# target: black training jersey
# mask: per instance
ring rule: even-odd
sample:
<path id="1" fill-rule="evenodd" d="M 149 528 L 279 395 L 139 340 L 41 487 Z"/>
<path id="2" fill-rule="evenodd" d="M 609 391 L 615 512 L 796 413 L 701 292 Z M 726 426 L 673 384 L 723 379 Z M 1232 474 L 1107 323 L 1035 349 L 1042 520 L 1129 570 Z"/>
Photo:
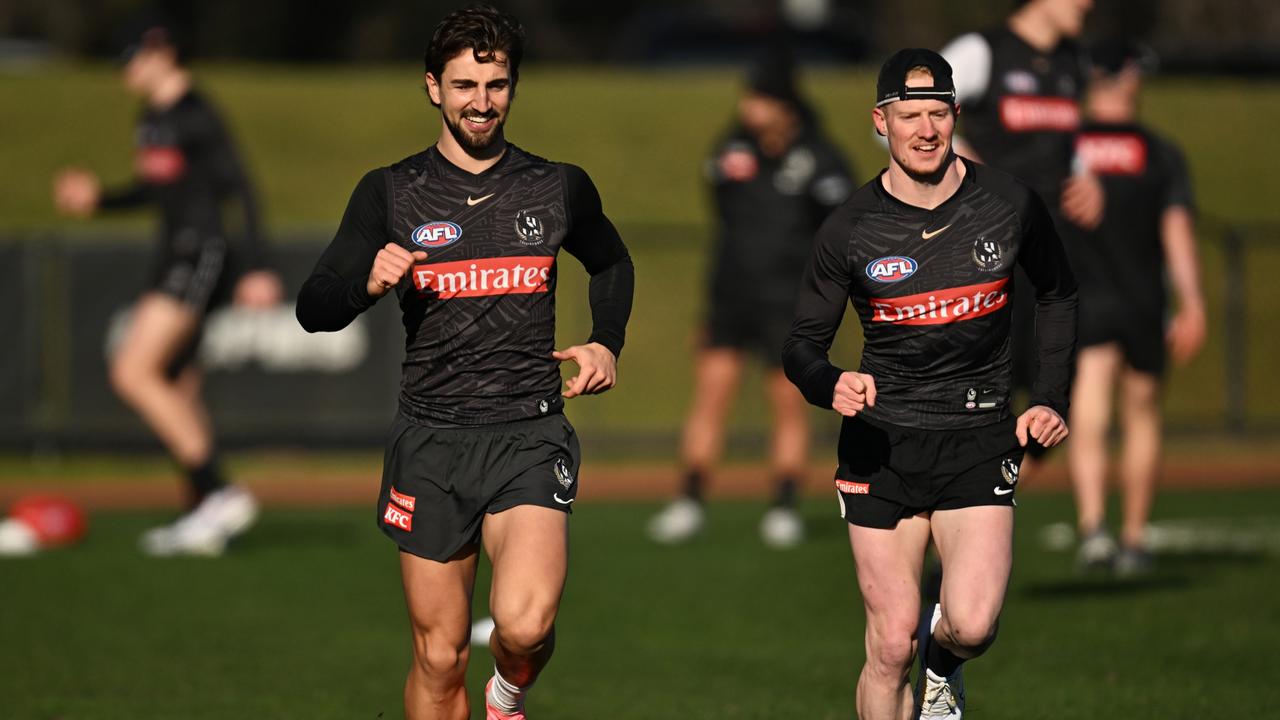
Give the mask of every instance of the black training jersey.
<path id="1" fill-rule="evenodd" d="M 798 299 L 794 324 L 783 354 L 786 373 L 812 404 L 830 409 L 835 385 L 843 370 L 829 363 L 828 352 L 850 299 L 861 321 L 865 341 L 860 371 L 875 378 L 877 403 L 863 412 L 868 418 L 902 426 L 929 429 L 947 429 L 982 426 L 1007 419 L 1010 389 L 1010 301 L 1015 263 L 1025 269 L 1035 287 L 1040 368 L 1031 401 L 1066 415 L 1075 345 L 1076 285 L 1052 222 L 1040 198 L 1009 175 L 974 162 L 959 160 L 968 169 L 957 192 L 933 211 L 909 205 L 887 193 L 880 176 L 861 188 L 827 220 L 818 236 Z"/>
<path id="2" fill-rule="evenodd" d="M 1193 208 L 1194 202 L 1190 179 L 1183 154 L 1175 145 L 1137 124 L 1086 124 L 1076 140 L 1076 153 L 1086 168 L 1100 178 L 1106 196 L 1108 210 L 1099 226 L 1093 233 L 1086 233 L 1069 248 L 1072 262 L 1080 281 L 1082 293 L 1101 294 L 1117 301 L 1116 305 L 1144 318 L 1159 320 L 1163 316 L 1165 301 L 1163 274 L 1164 257 L 1161 225 L 1164 212 L 1171 207 Z"/>
<path id="3" fill-rule="evenodd" d="M 632 292 L 632 264 L 620 237 L 602 211 L 599 195 L 585 172 L 575 166 L 550 162 L 509 145 L 501 160 L 477 175 L 452 165 L 435 147 L 369 173 L 357 184 L 337 234 L 300 292 L 296 313 L 308 331 L 341 329 L 374 302 L 365 288 L 375 255 L 388 243 L 427 253 L 427 259 L 413 266 L 397 290 L 407 337 L 400 396 L 401 412 L 425 424 L 472 425 L 508 422 L 562 411 L 558 362 L 554 360 L 556 257 L 561 247 L 580 259 L 592 277 L 590 290 L 594 327 L 591 338 L 617 354 L 621 351 Z"/>
<path id="4" fill-rule="evenodd" d="M 958 87 L 968 89 L 969 96 L 959 93 L 961 131 L 982 162 L 1009 173 L 1031 186 L 1056 214 L 1062 183 L 1073 171 L 1072 137 L 1081 123 L 1080 101 L 1085 87 L 1087 62 L 1082 50 L 1073 41 L 1063 40 L 1049 54 L 1039 52 L 1005 26 L 955 41 L 943 53 L 953 65 Z M 984 70 L 962 49 L 982 39 L 988 46 L 985 78 L 972 79 L 964 76 Z"/>
<path id="5" fill-rule="evenodd" d="M 787 151 L 777 158 L 765 155 L 751 134 L 739 128 L 729 133 L 706 163 L 706 174 L 710 183 L 719 230 L 711 266 L 711 293 L 714 298 L 747 306 L 779 306 L 789 313 L 798 282 L 811 249 L 813 236 L 827 215 L 848 197 L 854 187 L 849 170 L 838 149 L 810 124 Z"/>
<path id="6" fill-rule="evenodd" d="M 254 192 L 226 126 L 210 102 L 193 89 L 168 108 L 146 107 L 138 123 L 135 141 L 135 179 L 130 185 L 105 192 L 100 205 L 106 210 L 136 207 L 148 203 L 158 205 L 162 216 L 161 244 L 163 254 L 182 256 L 196 253 L 203 242 L 224 240 L 223 204 L 232 200 L 240 207 L 243 236 L 239 256 L 248 268 L 260 267 L 264 262 L 259 233 L 258 208 Z"/>

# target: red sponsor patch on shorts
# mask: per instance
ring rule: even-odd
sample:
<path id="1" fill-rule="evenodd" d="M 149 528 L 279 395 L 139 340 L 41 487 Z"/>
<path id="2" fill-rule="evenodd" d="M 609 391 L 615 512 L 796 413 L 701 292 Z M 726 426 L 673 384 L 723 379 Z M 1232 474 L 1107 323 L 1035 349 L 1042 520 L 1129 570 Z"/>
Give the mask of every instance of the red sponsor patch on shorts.
<path id="1" fill-rule="evenodd" d="M 839 479 L 835 479 L 835 483 L 838 490 L 844 493 L 851 494 L 869 494 L 870 483 L 865 483 L 853 482 Z"/>
<path id="2" fill-rule="evenodd" d="M 405 510 L 411 513 L 415 510 L 416 502 L 415 497 L 398 492 L 394 487 L 390 487 L 390 499 Z"/>
<path id="3" fill-rule="evenodd" d="M 412 532 L 412 514 L 401 510 L 395 505 L 389 502 L 386 507 L 383 519 L 386 523 L 408 532 Z"/>

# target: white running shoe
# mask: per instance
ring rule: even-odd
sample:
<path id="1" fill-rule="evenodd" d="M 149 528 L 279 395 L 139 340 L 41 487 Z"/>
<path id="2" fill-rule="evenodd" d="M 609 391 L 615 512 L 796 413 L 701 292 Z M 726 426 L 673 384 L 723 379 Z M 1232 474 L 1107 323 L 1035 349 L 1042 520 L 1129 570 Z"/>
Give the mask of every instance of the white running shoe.
<path id="1" fill-rule="evenodd" d="M 1077 565 L 1081 571 L 1104 570 L 1110 569 L 1114 564 L 1119 548 L 1117 543 L 1105 528 L 1100 527 L 1085 535 L 1081 540 L 1077 553 Z"/>
<path id="2" fill-rule="evenodd" d="M 918 640 L 918 653 L 920 660 L 920 670 L 917 688 L 917 700 L 920 709 L 918 717 L 921 720 L 961 720 L 965 703 L 963 676 L 963 666 L 958 667 L 950 677 L 942 678 L 926 668 L 927 647 L 933 640 L 933 631 L 941 618 L 940 604 L 935 604 L 927 631 L 924 630 L 925 625 L 922 621 Z"/>
<path id="3" fill-rule="evenodd" d="M 761 519 L 760 530 L 761 539 L 767 546 L 778 549 L 784 549 L 794 547 L 803 541 L 805 532 L 803 522 L 800 515 L 795 509 L 786 507 L 773 507 L 768 510 Z"/>
<path id="4" fill-rule="evenodd" d="M 156 556 L 191 555 L 220 557 L 229 539 L 245 532 L 253 523 L 258 515 L 258 503 L 246 489 L 236 486 L 227 486 L 210 494 L 195 508 L 170 525 L 154 528 L 141 535 L 140 544 L 143 553 Z"/>
<path id="5" fill-rule="evenodd" d="M 648 535 L 653 541 L 664 544 L 678 544 L 689 540 L 701 531 L 705 523 L 705 512 L 702 503 L 683 496 L 671 503 L 651 519 L 648 528 Z"/>

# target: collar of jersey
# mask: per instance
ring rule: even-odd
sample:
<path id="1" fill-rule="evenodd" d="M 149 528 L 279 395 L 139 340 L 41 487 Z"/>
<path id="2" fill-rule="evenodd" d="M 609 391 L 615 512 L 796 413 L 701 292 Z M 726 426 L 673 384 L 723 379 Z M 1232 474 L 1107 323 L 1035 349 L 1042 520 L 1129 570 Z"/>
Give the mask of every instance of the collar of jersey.
<path id="1" fill-rule="evenodd" d="M 494 174 L 501 168 L 505 167 L 518 149 L 515 145 L 508 142 L 506 150 L 495 164 L 478 173 L 473 173 L 454 164 L 440 152 L 436 144 L 432 144 L 429 148 L 429 152 L 447 171 L 465 178 L 472 179 L 485 178 Z"/>
<path id="2" fill-rule="evenodd" d="M 882 182 L 882 178 L 887 169 L 881 171 L 873 181 L 874 189 L 878 196 L 899 207 L 922 213 L 937 213 L 946 209 L 961 196 L 965 194 L 974 181 L 975 169 L 976 164 L 956 154 L 956 161 L 965 163 L 966 171 L 961 183 L 952 195 L 935 207 L 931 209 L 910 204 L 895 196 L 885 189 Z"/>

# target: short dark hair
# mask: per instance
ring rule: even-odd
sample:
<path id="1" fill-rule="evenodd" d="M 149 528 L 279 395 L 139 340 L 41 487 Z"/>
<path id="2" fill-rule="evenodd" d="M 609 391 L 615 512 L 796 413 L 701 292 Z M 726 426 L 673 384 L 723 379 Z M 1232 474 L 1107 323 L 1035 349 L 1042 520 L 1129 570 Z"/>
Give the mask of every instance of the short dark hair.
<path id="1" fill-rule="evenodd" d="M 424 56 L 424 70 L 440 80 L 445 65 L 450 59 L 470 48 L 477 63 L 493 62 L 497 53 L 504 53 L 510 74 L 513 91 L 518 80 L 520 64 L 524 50 L 525 30 L 515 17 L 486 4 L 475 4 L 449 14 L 437 25 Z"/>

